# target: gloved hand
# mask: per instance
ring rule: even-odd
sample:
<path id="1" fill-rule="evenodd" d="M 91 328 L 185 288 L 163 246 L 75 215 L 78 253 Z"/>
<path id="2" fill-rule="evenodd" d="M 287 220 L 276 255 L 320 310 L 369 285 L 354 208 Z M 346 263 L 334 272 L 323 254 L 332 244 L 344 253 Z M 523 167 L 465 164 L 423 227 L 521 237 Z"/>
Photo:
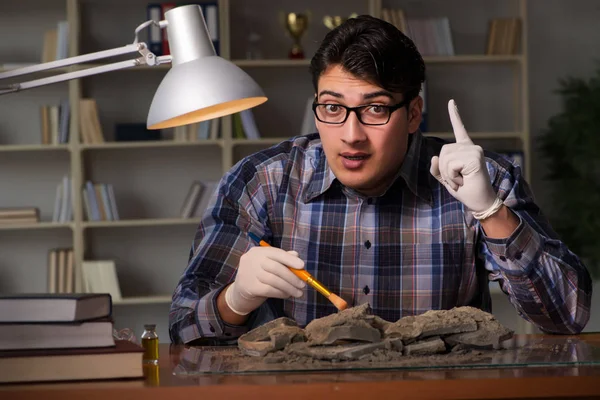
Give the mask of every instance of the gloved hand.
<path id="1" fill-rule="evenodd" d="M 456 143 L 447 144 L 443 146 L 439 155 L 432 158 L 430 171 L 432 175 L 446 187 L 450 194 L 472 211 L 477 219 L 477 214 L 487 214 L 484 212 L 500 207 L 502 203 L 497 197 L 490 180 L 482 148 L 473 144 L 465 129 L 460 117 L 454 100 L 449 100 L 448 109 L 455 137 Z"/>
<path id="2" fill-rule="evenodd" d="M 258 246 L 252 248 L 240 258 L 236 279 L 226 290 L 225 297 L 226 303 L 231 310 L 240 315 L 245 315 L 256 309 L 268 298 L 278 298 L 301 297 L 306 284 L 286 267 L 287 266 L 298 269 L 304 269 L 304 262 L 298 257 L 298 253 L 294 251 L 287 251 L 274 247 L 264 247 Z"/>

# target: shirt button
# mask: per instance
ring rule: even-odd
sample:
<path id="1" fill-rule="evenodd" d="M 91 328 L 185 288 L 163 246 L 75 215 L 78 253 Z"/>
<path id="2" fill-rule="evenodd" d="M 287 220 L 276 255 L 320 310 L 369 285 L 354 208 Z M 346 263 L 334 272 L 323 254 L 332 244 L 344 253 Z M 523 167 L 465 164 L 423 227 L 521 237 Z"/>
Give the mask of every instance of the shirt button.
<path id="1" fill-rule="evenodd" d="M 211 325 L 209 325 L 209 330 L 214 333 L 215 332 L 215 328 Z"/>
<path id="2" fill-rule="evenodd" d="M 366 296 L 367 295 L 370 293 L 370 287 L 369 289 L 368 285 L 364 285 L 366 286 L 363 288 L 363 292 Z"/>
<path id="3" fill-rule="evenodd" d="M 500 260 L 504 262 L 505 260 L 506 262 L 506 258 L 507 257 L 503 256 L 498 257 L 500 258 Z"/>
<path id="4" fill-rule="evenodd" d="M 371 244 L 369 240 L 367 240 L 368 241 L 365 241 L 364 245 L 368 250 L 371 246 Z"/>
<path id="5" fill-rule="evenodd" d="M 515 259 L 518 260 L 520 260 L 522 256 L 522 252 L 518 251 L 515 255 Z"/>

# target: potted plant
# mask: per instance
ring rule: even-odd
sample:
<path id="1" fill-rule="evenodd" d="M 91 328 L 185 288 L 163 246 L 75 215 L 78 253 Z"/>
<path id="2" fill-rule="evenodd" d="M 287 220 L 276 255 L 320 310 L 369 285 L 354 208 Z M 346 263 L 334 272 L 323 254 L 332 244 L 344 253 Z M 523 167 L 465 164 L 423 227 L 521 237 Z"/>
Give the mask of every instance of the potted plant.
<path id="1" fill-rule="evenodd" d="M 552 187 L 552 206 L 549 215 L 553 228 L 574 253 L 581 257 L 593 278 L 600 278 L 600 98 L 600 68 L 588 81 L 580 78 L 570 77 L 559 80 L 559 88 L 556 92 L 561 96 L 563 104 L 562 111 L 549 119 L 548 125 L 540 139 L 540 148 L 547 161 L 547 177 Z"/>

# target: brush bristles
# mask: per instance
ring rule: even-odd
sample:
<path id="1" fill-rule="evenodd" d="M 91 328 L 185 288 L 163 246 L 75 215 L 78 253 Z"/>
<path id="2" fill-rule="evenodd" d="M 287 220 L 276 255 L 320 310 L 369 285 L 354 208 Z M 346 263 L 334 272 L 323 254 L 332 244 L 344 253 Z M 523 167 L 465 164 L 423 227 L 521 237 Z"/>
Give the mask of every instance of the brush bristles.
<path id="1" fill-rule="evenodd" d="M 347 302 L 338 296 L 332 293 L 331 295 L 330 293 L 329 299 L 336 307 L 339 311 L 345 310 L 348 306 Z"/>

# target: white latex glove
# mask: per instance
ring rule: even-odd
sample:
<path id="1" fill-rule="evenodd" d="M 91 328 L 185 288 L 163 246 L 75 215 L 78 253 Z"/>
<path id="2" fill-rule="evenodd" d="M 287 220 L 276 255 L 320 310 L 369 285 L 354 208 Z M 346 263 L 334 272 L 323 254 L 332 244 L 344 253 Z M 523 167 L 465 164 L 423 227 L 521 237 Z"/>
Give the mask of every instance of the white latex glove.
<path id="1" fill-rule="evenodd" d="M 436 179 L 444 185 L 450 194 L 475 213 L 481 213 L 490 209 L 496 202 L 497 196 L 492 186 L 486 165 L 483 150 L 480 146 L 474 145 L 467 133 L 460 117 L 454 100 L 449 100 L 448 109 L 455 137 L 457 143 L 446 144 L 442 148 L 439 156 L 432 156 L 430 172 Z"/>
<path id="2" fill-rule="evenodd" d="M 274 247 L 262 247 L 258 246 L 252 248 L 241 257 L 235 281 L 226 289 L 225 300 L 230 309 L 239 315 L 245 315 L 256 309 L 268 298 L 278 298 L 301 297 L 306 284 L 291 271 L 286 266 L 298 269 L 304 269 L 304 262 L 298 257 L 298 253 L 294 251 L 287 251 Z"/>

